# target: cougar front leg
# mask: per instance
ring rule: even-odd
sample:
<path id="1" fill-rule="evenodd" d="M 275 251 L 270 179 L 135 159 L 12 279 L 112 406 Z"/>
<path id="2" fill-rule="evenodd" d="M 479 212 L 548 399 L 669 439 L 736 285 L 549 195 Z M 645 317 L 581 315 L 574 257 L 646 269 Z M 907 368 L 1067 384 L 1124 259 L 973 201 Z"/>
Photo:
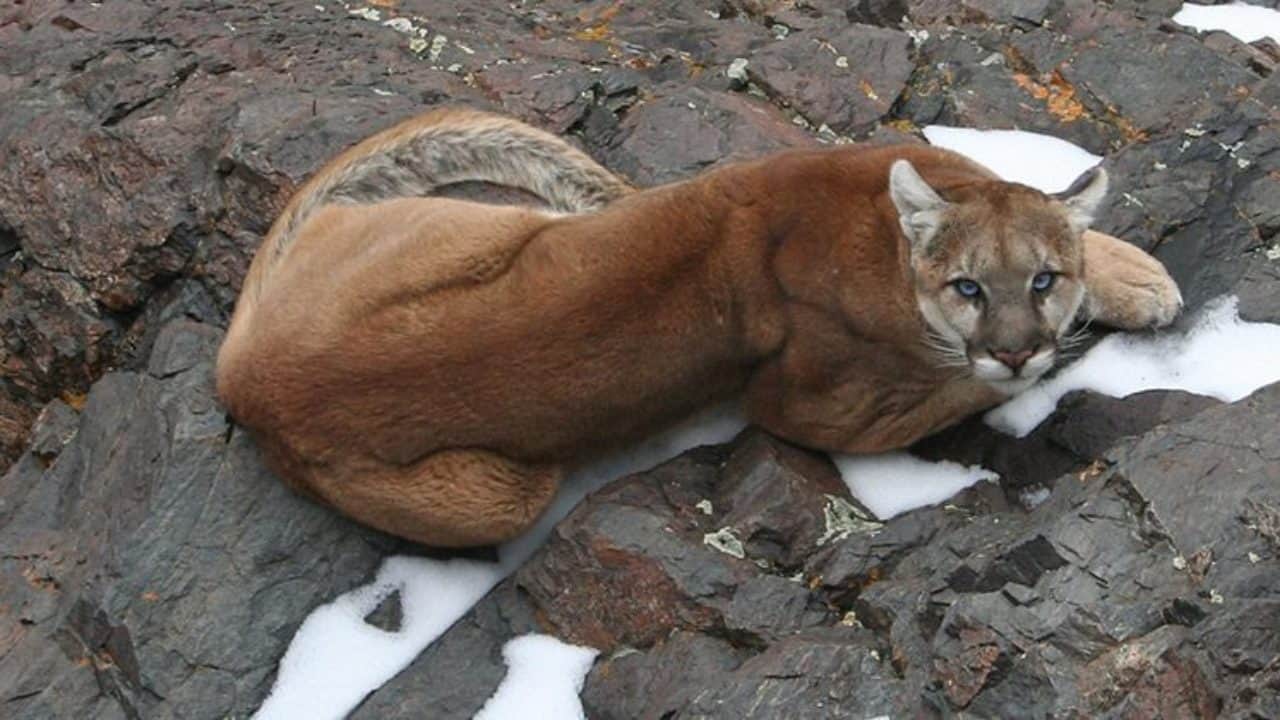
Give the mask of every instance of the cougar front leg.
<path id="1" fill-rule="evenodd" d="M 1176 284 L 1160 261 L 1138 248 L 1112 236 L 1090 230 L 1083 235 L 1084 248 L 1086 296 L 1084 310 L 1088 318 L 1112 327 L 1129 330 L 1159 327 L 1169 324 L 1182 308 L 1182 296 Z"/>
<path id="2" fill-rule="evenodd" d="M 431 546 L 450 547 L 489 545 L 508 541 L 528 529 L 539 517 L 554 496 L 563 473 L 559 465 L 528 465 L 489 451 L 472 449 L 438 451 L 411 465 L 395 465 L 371 459 L 354 463 L 339 475 L 319 471 L 312 488 L 326 501 L 359 521 L 395 535 Z"/>
<path id="3" fill-rule="evenodd" d="M 752 422 L 778 436 L 811 448 L 835 452 L 862 454 L 902 449 L 971 415 L 1000 403 L 1005 396 L 987 384 L 967 378 L 957 378 L 929 387 L 910 382 L 899 388 L 893 386 L 895 375 L 890 367 L 879 374 L 859 374 L 845 379 L 816 377 L 797 370 L 800 363 L 787 365 L 784 359 L 777 359 L 761 366 L 747 388 L 748 413 Z"/>

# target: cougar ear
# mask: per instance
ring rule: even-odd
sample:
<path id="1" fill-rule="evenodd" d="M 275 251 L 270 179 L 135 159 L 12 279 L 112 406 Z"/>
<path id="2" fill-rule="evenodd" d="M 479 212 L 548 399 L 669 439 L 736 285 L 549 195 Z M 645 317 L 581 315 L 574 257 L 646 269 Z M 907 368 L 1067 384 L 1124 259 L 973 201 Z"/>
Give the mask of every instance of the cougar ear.
<path id="1" fill-rule="evenodd" d="M 947 202 L 922 178 L 909 161 L 900 158 L 891 165 L 889 176 L 889 194 L 898 214 L 900 226 L 911 245 L 913 252 L 923 249 L 940 227 Z"/>
<path id="2" fill-rule="evenodd" d="M 1066 207 L 1068 218 L 1073 230 L 1078 233 L 1083 233 L 1093 221 L 1095 213 L 1105 196 L 1108 188 L 1108 176 L 1104 169 L 1097 167 L 1086 172 L 1074 181 L 1068 189 L 1053 196 Z"/>

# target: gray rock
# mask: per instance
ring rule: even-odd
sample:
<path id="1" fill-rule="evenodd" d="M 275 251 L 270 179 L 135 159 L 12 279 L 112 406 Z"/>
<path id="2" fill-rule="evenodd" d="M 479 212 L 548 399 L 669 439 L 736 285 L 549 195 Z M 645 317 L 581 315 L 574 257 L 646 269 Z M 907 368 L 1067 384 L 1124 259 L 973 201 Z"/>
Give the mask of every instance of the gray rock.
<path id="1" fill-rule="evenodd" d="M 1063 474 L 1086 476 L 1097 473 L 1097 464 L 1109 450 L 1127 438 L 1140 435 L 1162 424 L 1188 418 L 1220 403 L 1214 399 L 1177 391 L 1145 391 L 1120 400 L 1089 392 L 1073 392 L 1062 398 L 1055 413 L 1027 436 L 1017 439 L 986 426 L 980 418 L 973 418 L 917 444 L 912 450 L 925 458 L 956 461 L 971 465 L 980 465 L 999 474 L 1009 500 L 1015 503 L 1023 502 L 1026 493 L 1050 489 Z"/>
<path id="2" fill-rule="evenodd" d="M 520 580 L 540 617 L 557 633 L 581 633 L 589 612 L 603 613 L 610 629 L 626 618 L 610 616 L 604 590 L 545 592 L 547 572 L 567 578 L 574 564 L 587 577 L 606 561 L 633 574 L 647 610 L 646 626 L 666 629 L 658 634 L 597 632 L 594 637 L 611 655 L 597 664 L 587 684 L 588 704 L 604 717 L 744 717 L 756 712 L 773 715 L 827 717 L 847 712 L 904 715 L 946 710 L 987 717 L 1088 715 L 1210 717 L 1224 703 L 1266 708 L 1280 641 L 1273 618 L 1280 595 L 1269 566 L 1280 549 L 1279 438 L 1271 431 L 1280 412 L 1280 384 L 1237 404 L 1208 406 L 1190 396 L 1152 394 L 1134 401 L 1133 417 L 1200 406 L 1189 418 L 1149 428 L 1108 455 L 1109 468 L 1058 482 L 1049 500 L 1035 510 L 977 514 L 965 508 L 922 510 L 893 519 L 876 532 L 852 535 L 815 554 L 796 584 L 744 559 L 697 555 L 680 511 L 693 496 L 727 482 L 693 457 L 618 483 L 594 497 L 565 522 L 554 541 L 521 571 Z M 807 586 L 834 611 L 818 627 L 791 632 Z M 661 533 L 648 547 L 620 550 L 616 538 L 630 535 L 627 524 Z M 734 596 L 726 607 L 711 587 L 698 587 L 691 578 L 713 578 L 718 589 L 732 584 Z M 673 652 L 690 668 L 688 685 L 672 680 Z M 645 514 L 625 516 L 604 509 L 624 504 Z M 750 452 L 752 438 L 738 440 L 734 455 Z M 665 522 L 635 521 L 666 512 Z M 726 562 L 740 571 L 725 575 Z"/>
<path id="3" fill-rule="evenodd" d="M 837 619 L 832 609 L 820 601 L 807 586 L 799 563 L 835 536 L 829 520 L 833 499 L 847 497 L 847 492 L 827 462 L 757 432 L 747 432 L 734 443 L 726 457 L 712 452 L 690 454 L 655 469 L 641 480 L 616 484 L 591 496 L 558 526 L 552 539 L 515 577 L 545 625 L 562 637 L 609 652 L 621 647 L 649 647 L 676 630 L 699 631 L 722 628 L 741 643 L 759 646 L 805 628 L 831 624 Z"/>
<path id="4" fill-rule="evenodd" d="M 793 108 L 815 127 L 824 125 L 839 134 L 854 135 L 866 134 L 886 114 L 904 88 L 913 68 L 909 56 L 910 38 L 903 32 L 870 26 L 852 25 L 846 29 L 829 33 L 816 30 L 793 33 L 763 48 L 753 56 L 749 72 L 776 101 Z"/>
<path id="5" fill-rule="evenodd" d="M 7 718 L 246 716 L 258 706 L 291 634 L 314 606 L 368 580 L 381 557 L 407 548 L 288 493 L 215 404 L 209 379 L 213 353 L 254 247 L 288 195 L 336 150 L 432 104 L 455 103 L 500 109 L 566 136 L 640 185 L 680 179 L 727 160 L 853 136 L 873 143 L 915 141 L 926 123 L 1029 129 L 1066 138 L 1106 157 L 1114 188 L 1099 227 L 1155 252 L 1172 270 L 1192 308 L 1221 293 L 1237 293 L 1245 319 L 1280 322 L 1276 251 L 1280 214 L 1277 54 L 1274 45 L 1192 33 L 1167 21 L 1180 2 L 1053 0 L 729 2 L 458 4 L 405 0 L 381 11 L 427 29 L 428 48 L 413 49 L 411 35 L 328 6 L 115 2 L 109 6 L 53 0 L 0 9 L 0 455 L 14 462 L 0 478 L 0 691 Z M 1047 424 L 1018 441 L 969 422 L 914 449 L 925 456 L 987 465 L 1003 475 L 940 506 L 910 512 L 881 525 L 864 521 L 826 460 L 751 431 L 726 448 L 700 450 L 598 492 L 558 527 L 550 544 L 353 713 L 358 718 L 471 717 L 503 678 L 502 643 L 534 629 L 604 649 L 582 693 L 590 717 L 1199 717 L 1280 715 L 1279 452 L 1275 446 L 1280 392 L 1275 386 L 1231 406 L 1179 393 L 1068 397 Z M 386 628 L 398 623 L 393 601 L 368 618 Z M 495 200 L 493 187 L 456 187 L 450 194 Z M 751 60 L 732 88 L 723 71 L 738 57 Z"/>
<path id="6" fill-rule="evenodd" d="M 266 695 L 278 660 L 297 626 L 313 606 L 368 580 L 381 557 L 400 545 L 295 496 L 264 470 L 247 436 L 230 427 L 212 395 L 211 363 L 222 331 L 206 325 L 178 320 L 160 332 L 149 373 L 113 372 L 95 384 L 78 418 L 53 406 L 39 432 L 64 444 L 40 456 L 52 462 L 17 462 L 0 484 L 4 502 L 0 518 L 0 624 L 7 629 L 0 643 L 0 693 L 10 717 L 184 717 L 193 707 L 210 716 L 247 716 Z"/>
<path id="7" fill-rule="evenodd" d="M 722 682 L 727 674 L 738 668 L 749 652 L 736 648 L 729 642 L 702 634 L 678 630 L 658 642 L 648 653 L 624 647 L 598 662 L 587 678 L 582 694 L 582 701 L 588 716 L 602 720 L 656 719 L 670 717 L 695 697 Z"/>
<path id="8" fill-rule="evenodd" d="M 444 720 L 469 720 L 496 690 L 507 671 L 501 653 L 503 645 L 514 636 L 538 631 L 531 607 L 521 595 L 513 582 L 509 579 L 496 588 L 398 675 L 367 698 L 350 716 L 352 720 L 413 719 L 422 717 L 425 709 L 430 708 L 430 717 Z"/>
<path id="9" fill-rule="evenodd" d="M 790 637 L 772 645 L 763 652 L 745 661 L 733 672 L 713 680 L 670 717 L 677 718 L 719 718 L 776 717 L 821 719 L 839 717 L 898 715 L 907 704 L 902 694 L 902 683 L 878 649 L 874 635 L 866 630 L 837 626 Z"/>
<path id="10" fill-rule="evenodd" d="M 1041 25 L 1049 16 L 1057 0 L 966 0 L 965 5 L 977 11 L 990 19 L 1003 22 L 1018 22 L 1034 25 Z"/>
<path id="11" fill-rule="evenodd" d="M 734 93 L 664 86 L 658 89 L 663 95 L 630 108 L 612 135 L 614 145 L 603 154 L 610 166 L 641 185 L 650 185 L 686 178 L 719 162 L 756 156 L 769 151 L 813 144 L 814 139 L 788 120 L 779 110 L 760 100 Z"/>

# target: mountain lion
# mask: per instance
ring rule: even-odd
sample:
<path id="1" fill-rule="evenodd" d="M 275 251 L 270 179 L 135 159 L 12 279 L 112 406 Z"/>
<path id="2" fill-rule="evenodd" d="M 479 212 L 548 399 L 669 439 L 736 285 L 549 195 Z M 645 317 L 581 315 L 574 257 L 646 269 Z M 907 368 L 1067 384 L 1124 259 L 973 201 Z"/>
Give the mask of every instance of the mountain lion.
<path id="1" fill-rule="evenodd" d="M 750 420 L 781 437 L 822 450 L 863 453 L 900 448 L 1024 389 L 1049 368 L 1078 315 L 1127 330 L 1170 323 L 1182 304 L 1177 287 L 1158 261 L 1133 246 L 1086 228 L 1107 187 L 1106 174 L 1095 169 L 1058 196 L 999 180 L 987 169 L 953 152 L 925 146 L 799 150 L 719 167 L 686 181 L 637 191 L 564 141 L 513 120 L 472 111 L 443 110 L 408 120 L 349 149 L 304 185 L 275 223 L 253 261 L 217 363 L 218 393 L 233 416 L 252 430 L 270 466 L 288 482 L 367 524 L 425 544 L 459 546 L 503 542 L 530 526 L 552 497 L 566 465 L 647 433 L 720 399 L 744 393 Z M 549 209 L 482 204 L 425 195 L 470 180 L 517 188 L 544 200 Z"/>

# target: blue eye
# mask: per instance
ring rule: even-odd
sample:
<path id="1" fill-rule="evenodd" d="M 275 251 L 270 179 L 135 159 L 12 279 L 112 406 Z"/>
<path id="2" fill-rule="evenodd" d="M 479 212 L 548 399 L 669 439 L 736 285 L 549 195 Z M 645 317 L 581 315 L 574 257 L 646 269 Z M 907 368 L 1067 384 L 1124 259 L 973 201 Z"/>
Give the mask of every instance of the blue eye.
<path id="1" fill-rule="evenodd" d="M 976 298 L 981 295 L 981 287 L 973 280 L 963 278 L 953 281 L 952 285 L 959 294 L 967 298 Z"/>
<path id="2" fill-rule="evenodd" d="M 1034 291 L 1039 292 L 1047 291 L 1054 284 L 1055 278 L 1055 274 L 1050 272 L 1043 272 L 1038 274 L 1033 278 L 1031 286 Z"/>

